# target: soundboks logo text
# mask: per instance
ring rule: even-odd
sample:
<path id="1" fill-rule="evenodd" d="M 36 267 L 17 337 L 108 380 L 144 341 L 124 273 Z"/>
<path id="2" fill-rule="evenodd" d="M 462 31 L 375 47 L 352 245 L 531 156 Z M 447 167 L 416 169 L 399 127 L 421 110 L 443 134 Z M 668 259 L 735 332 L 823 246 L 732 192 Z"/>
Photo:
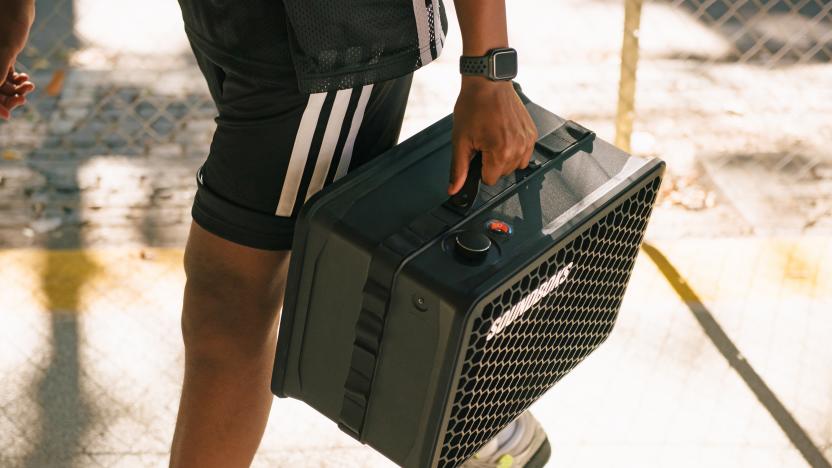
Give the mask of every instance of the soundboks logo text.
<path id="1" fill-rule="evenodd" d="M 515 321 L 543 298 L 567 280 L 570 271 L 573 266 L 573 262 L 571 262 L 563 268 L 516 304 L 509 309 L 509 310 L 493 321 L 486 339 L 488 341 L 501 332 L 508 326 Z"/>

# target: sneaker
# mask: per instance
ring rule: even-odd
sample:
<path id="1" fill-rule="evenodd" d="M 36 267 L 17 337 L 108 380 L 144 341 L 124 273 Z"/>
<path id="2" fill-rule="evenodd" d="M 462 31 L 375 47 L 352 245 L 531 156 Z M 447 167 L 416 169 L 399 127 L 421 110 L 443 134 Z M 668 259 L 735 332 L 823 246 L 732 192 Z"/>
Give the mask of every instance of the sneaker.
<path id="1" fill-rule="evenodd" d="M 502 430 L 473 456 L 463 464 L 461 468 L 543 468 L 551 455 L 551 448 L 547 436 L 538 422 L 529 411 L 525 411 L 517 419 Z"/>

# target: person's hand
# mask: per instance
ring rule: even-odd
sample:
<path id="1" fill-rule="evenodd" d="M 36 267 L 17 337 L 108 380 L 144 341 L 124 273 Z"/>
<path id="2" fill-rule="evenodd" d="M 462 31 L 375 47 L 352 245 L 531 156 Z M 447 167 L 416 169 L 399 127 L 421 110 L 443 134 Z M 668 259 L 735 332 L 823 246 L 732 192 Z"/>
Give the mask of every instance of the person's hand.
<path id="1" fill-rule="evenodd" d="M 463 76 L 461 91 L 455 106 L 453 115 L 454 123 L 452 140 L 453 148 L 450 183 L 448 190 L 449 195 L 456 194 L 465 183 L 471 158 L 477 150 L 482 153 L 482 181 L 489 185 L 495 184 L 501 176 L 510 174 L 516 170 L 527 167 L 538 135 L 535 125 L 513 87 L 511 82 L 505 81 L 492 82 L 483 77 L 471 77 Z"/>
<path id="2" fill-rule="evenodd" d="M 19 54 L 25 46 L 35 13 L 33 0 L 0 0 L 0 118 L 9 119 L 12 110 L 26 102 L 26 95 L 34 89 L 34 85 L 26 74 L 16 73 L 14 69 L 14 64 Z"/>
<path id="3" fill-rule="evenodd" d="M 10 70 L 4 83 L 0 87 L 0 118 L 7 120 L 11 117 L 11 111 L 16 108 L 26 103 L 26 95 L 35 89 L 35 85 L 29 80 L 29 76 L 24 73 L 15 73 L 13 69 Z"/>

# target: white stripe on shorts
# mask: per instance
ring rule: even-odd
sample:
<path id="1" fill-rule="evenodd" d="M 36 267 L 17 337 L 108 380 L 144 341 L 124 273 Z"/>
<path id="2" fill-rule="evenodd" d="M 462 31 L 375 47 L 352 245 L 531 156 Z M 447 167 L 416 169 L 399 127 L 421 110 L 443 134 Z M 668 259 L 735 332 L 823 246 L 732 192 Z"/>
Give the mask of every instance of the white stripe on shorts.
<path id="1" fill-rule="evenodd" d="M 352 89 L 344 89 L 337 91 L 321 145 L 315 164 L 313 173 L 304 201 L 308 200 L 311 196 L 320 191 L 323 187 L 328 174 L 342 128 L 349 103 Z"/>
<path id="2" fill-rule="evenodd" d="M 288 217 L 292 214 L 308 157 L 322 107 L 328 93 L 316 93 L 310 95 L 296 135 L 286 175 L 284 179 L 280 197 L 275 215 Z"/>
<path id="3" fill-rule="evenodd" d="M 347 139 L 344 146 L 334 178 L 335 181 L 344 176 L 348 171 L 351 160 L 356 137 L 362 123 L 368 101 L 370 97 L 373 88 L 373 84 L 367 84 L 362 89 L 352 121 Z"/>

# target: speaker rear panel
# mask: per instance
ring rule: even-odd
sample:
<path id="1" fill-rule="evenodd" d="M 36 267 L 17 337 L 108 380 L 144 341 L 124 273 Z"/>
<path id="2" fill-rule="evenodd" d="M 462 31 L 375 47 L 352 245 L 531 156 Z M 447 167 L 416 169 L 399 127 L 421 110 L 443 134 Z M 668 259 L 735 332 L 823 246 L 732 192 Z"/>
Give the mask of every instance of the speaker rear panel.
<path id="1" fill-rule="evenodd" d="M 464 354 L 444 436 L 440 438 L 438 467 L 458 467 L 602 343 L 612 330 L 660 183 L 660 176 L 644 181 L 643 186 L 554 254 L 547 258 L 534 270 L 511 285 L 483 308 L 482 314 L 473 321 L 471 334 Z M 540 298 L 535 304 L 526 299 L 526 307 L 514 307 L 531 295 Z M 569 274 L 562 281 L 552 280 L 566 268 Z M 502 316 L 505 328 L 492 328 Z"/>

